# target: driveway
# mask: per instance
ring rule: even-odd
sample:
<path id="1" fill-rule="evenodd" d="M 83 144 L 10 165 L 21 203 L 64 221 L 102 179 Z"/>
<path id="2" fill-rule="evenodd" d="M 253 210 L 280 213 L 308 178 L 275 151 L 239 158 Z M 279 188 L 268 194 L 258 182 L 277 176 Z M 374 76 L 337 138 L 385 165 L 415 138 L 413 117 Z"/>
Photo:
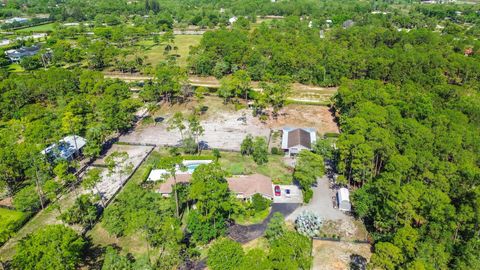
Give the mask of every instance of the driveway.
<path id="1" fill-rule="evenodd" d="M 286 217 L 296 210 L 301 204 L 295 203 L 273 203 L 271 211 L 267 218 L 261 223 L 246 226 L 242 225 L 234 224 L 228 228 L 228 236 L 235 241 L 243 244 L 260 237 L 263 236 L 268 224 L 274 213 L 278 212 Z"/>
<path id="2" fill-rule="evenodd" d="M 319 215 L 322 219 L 327 220 L 346 220 L 350 218 L 341 211 L 333 207 L 333 203 L 332 198 L 336 195 L 334 191 L 329 188 L 329 179 L 325 176 L 318 179 L 316 186 L 312 187 L 313 191 L 313 195 L 312 199 L 309 203 L 298 208 L 291 214 L 285 219 L 293 221 L 304 211 L 309 211 Z"/>
<path id="3" fill-rule="evenodd" d="M 279 186 L 281 191 L 281 195 L 279 196 L 274 196 L 274 203 L 278 204 L 281 203 L 292 203 L 299 204 L 303 203 L 303 200 L 302 193 L 299 187 L 295 185 L 273 185 L 272 189 L 276 186 Z M 287 194 L 287 190 L 288 190 L 290 194 L 288 196 Z"/>

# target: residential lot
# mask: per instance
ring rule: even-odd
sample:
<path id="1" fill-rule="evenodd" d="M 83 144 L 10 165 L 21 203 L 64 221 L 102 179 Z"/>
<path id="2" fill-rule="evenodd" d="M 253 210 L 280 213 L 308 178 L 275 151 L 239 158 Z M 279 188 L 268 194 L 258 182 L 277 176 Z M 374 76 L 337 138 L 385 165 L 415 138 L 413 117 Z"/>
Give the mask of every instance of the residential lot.
<path id="1" fill-rule="evenodd" d="M 120 172 L 125 168 L 117 168 L 114 173 L 110 173 L 107 169 L 102 169 L 101 180 L 96 186 L 94 190 L 95 193 L 99 192 L 103 200 L 106 201 L 110 200 L 118 190 L 122 187 L 129 177 L 131 175 L 132 171 L 140 165 L 144 159 L 153 148 L 154 147 L 149 146 L 117 145 L 113 145 L 111 149 L 106 153 L 105 157 L 96 160 L 95 165 L 104 165 L 106 158 L 110 155 L 115 152 L 126 152 L 128 155 L 128 159 L 123 165 L 123 167 L 132 166 L 130 171 Z M 90 190 L 86 190 L 85 193 L 91 192 Z"/>
<path id="2" fill-rule="evenodd" d="M 301 213 L 305 211 L 309 211 L 319 215 L 322 219 L 327 220 L 348 220 L 352 218 L 341 211 L 334 207 L 333 201 L 333 197 L 335 197 L 335 191 L 329 188 L 328 178 L 324 176 L 317 181 L 317 185 L 312 188 L 314 193 L 312 198 L 309 203 L 298 208 L 297 210 L 287 217 L 287 220 L 294 221 Z"/>
<path id="3" fill-rule="evenodd" d="M 312 253 L 314 258 L 313 263 L 313 270 L 339 270 L 350 269 L 351 255 L 359 255 L 369 261 L 371 254 L 370 248 L 371 248 L 370 244 L 365 244 L 345 242 L 340 242 L 324 240 L 313 240 L 313 248 Z"/>
<path id="4" fill-rule="evenodd" d="M 270 129 L 253 116 L 250 110 L 244 109 L 235 111 L 232 104 L 224 105 L 219 98 L 209 97 L 209 102 L 205 104 L 208 108 L 207 112 L 201 117 L 201 124 L 204 129 L 204 135 L 199 139 L 211 148 L 215 148 L 239 151 L 241 143 L 247 135 L 269 137 Z M 181 140 L 181 134 L 175 130 L 167 130 L 168 126 L 167 121 L 173 116 L 175 112 L 181 111 L 185 114 L 189 114 L 195 106 L 200 105 L 196 102 L 188 102 L 190 103 L 170 106 L 165 104 L 156 112 L 155 117 L 161 117 L 165 119 L 160 123 L 145 125 L 139 127 L 119 140 L 122 142 L 146 144 L 165 145 L 171 146 L 178 145 Z M 240 120 L 243 116 L 247 121 Z"/>

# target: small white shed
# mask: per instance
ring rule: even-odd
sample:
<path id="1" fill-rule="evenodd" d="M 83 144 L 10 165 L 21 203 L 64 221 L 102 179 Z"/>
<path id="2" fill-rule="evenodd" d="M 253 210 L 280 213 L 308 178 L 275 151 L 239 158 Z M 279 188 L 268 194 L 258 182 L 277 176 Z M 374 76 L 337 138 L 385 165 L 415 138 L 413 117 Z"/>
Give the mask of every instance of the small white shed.
<path id="1" fill-rule="evenodd" d="M 340 210 L 345 211 L 351 211 L 351 205 L 349 197 L 349 192 L 347 188 L 340 188 L 337 193 L 338 206 Z"/>

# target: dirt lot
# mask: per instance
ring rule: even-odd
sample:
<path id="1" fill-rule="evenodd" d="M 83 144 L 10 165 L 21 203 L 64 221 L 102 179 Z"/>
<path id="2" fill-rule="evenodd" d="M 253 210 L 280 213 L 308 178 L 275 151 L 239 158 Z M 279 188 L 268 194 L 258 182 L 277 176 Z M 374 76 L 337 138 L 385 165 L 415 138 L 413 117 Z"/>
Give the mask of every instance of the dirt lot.
<path id="1" fill-rule="evenodd" d="M 201 124 L 204 129 L 204 135 L 200 137 L 200 141 L 204 141 L 209 147 L 214 148 L 233 150 L 239 150 L 241 142 L 248 133 L 254 136 L 263 136 L 268 138 L 270 133 L 270 129 L 259 121 L 258 118 L 253 117 L 250 111 L 245 109 L 235 111 L 232 104 L 223 105 L 221 99 L 214 97 L 207 97 L 207 100 L 202 103 L 208 107 L 207 112 L 201 116 Z M 171 106 L 169 105 L 164 105 L 155 113 L 155 117 L 161 117 L 165 118 L 163 122 L 154 124 L 142 125 L 132 132 L 120 138 L 120 142 L 137 143 L 145 143 L 159 145 L 178 145 L 182 137 L 177 130 L 167 131 L 168 126 L 167 121 L 176 112 L 180 111 L 188 115 L 198 103 L 194 102 L 189 102 L 191 103 Z M 245 117 L 247 121 L 238 121 L 240 117 Z"/>
<path id="2" fill-rule="evenodd" d="M 315 270 L 339 270 L 350 269 L 349 265 L 351 260 L 350 256 L 354 254 L 359 255 L 363 257 L 368 261 L 371 255 L 370 248 L 370 244 L 361 244 L 357 243 L 341 242 L 318 240 L 313 240 L 313 257 L 314 255 L 313 268 Z"/>
<path id="3" fill-rule="evenodd" d="M 334 122 L 332 114 L 328 107 L 322 106 L 302 105 L 290 104 L 280 111 L 280 116 L 276 119 L 270 119 L 267 123 L 267 127 L 274 129 L 279 129 L 285 126 L 296 127 L 306 127 L 315 128 L 319 134 L 323 134 L 327 132 L 333 132 L 338 133 L 339 131 L 337 124 Z"/>
<path id="4" fill-rule="evenodd" d="M 94 163 L 94 165 L 105 165 L 105 158 L 115 152 L 126 152 L 128 155 L 128 160 L 122 165 L 124 168 L 116 168 L 113 174 L 109 173 L 107 169 L 103 169 L 101 175 L 102 179 L 96 186 L 94 192 L 99 191 L 101 196 L 104 201 L 108 201 L 123 185 L 135 168 L 139 166 L 144 158 L 145 158 L 152 148 L 151 146 L 140 146 L 124 145 L 120 145 L 115 144 L 111 148 L 103 158 L 97 159 Z M 130 171 L 123 172 L 121 171 L 127 166 L 132 166 Z M 90 192 L 89 190 L 84 192 L 86 193 Z"/>
<path id="5" fill-rule="evenodd" d="M 281 115 L 276 119 L 269 120 L 264 124 L 257 118 L 252 116 L 251 110 L 247 109 L 235 110 L 232 104 L 223 105 L 221 98 L 210 96 L 203 101 L 203 105 L 208 106 L 208 110 L 201 118 L 201 123 L 204 128 L 204 135 L 199 139 L 206 143 L 209 147 L 232 150 L 239 150 L 241 142 L 248 133 L 254 136 L 260 136 L 269 137 L 271 129 L 280 129 L 285 126 L 298 127 L 311 127 L 317 129 L 318 133 L 333 132 L 338 132 L 338 128 L 331 115 L 327 107 L 320 106 L 298 105 L 289 105 L 281 111 Z M 181 111 L 185 114 L 189 114 L 195 106 L 200 105 L 193 101 L 185 104 L 173 105 L 161 105 L 153 117 L 164 117 L 163 122 L 145 125 L 140 125 L 137 129 L 126 135 L 120 138 L 120 142 L 147 144 L 164 145 L 170 146 L 179 144 L 181 137 L 179 132 L 175 130 L 167 131 L 167 121 L 176 112 Z M 246 122 L 238 120 L 242 117 L 246 117 Z"/>

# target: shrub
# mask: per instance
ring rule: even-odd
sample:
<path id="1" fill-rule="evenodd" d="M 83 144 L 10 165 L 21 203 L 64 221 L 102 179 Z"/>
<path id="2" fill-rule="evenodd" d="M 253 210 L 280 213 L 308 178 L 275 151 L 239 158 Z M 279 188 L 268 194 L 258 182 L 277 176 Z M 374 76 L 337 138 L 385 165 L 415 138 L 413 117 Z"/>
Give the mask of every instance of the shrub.
<path id="1" fill-rule="evenodd" d="M 98 210 L 96 206 L 93 202 L 94 198 L 91 194 L 83 194 L 76 199 L 74 205 L 65 212 L 60 216 L 61 220 L 69 224 L 93 225 L 93 223 L 96 219 L 98 215 Z"/>
<path id="2" fill-rule="evenodd" d="M 320 230 L 322 223 L 323 223 L 321 218 L 317 215 L 311 212 L 305 211 L 300 216 L 299 215 L 295 221 L 295 227 L 300 234 L 310 237 L 313 237 L 319 235 Z"/>
<path id="3" fill-rule="evenodd" d="M 304 203 L 309 203 L 313 196 L 313 190 L 311 188 L 307 188 L 309 189 L 303 190 L 303 199 Z"/>
<path id="4" fill-rule="evenodd" d="M 34 185 L 31 185 L 26 187 L 22 189 L 15 195 L 13 200 L 13 204 L 17 210 L 24 212 L 33 212 L 37 211 L 40 207 L 41 205 L 40 200 L 35 189 L 36 189 Z"/>
<path id="5" fill-rule="evenodd" d="M 258 212 L 262 211 L 266 209 L 270 206 L 271 202 L 270 200 L 265 198 L 259 194 L 257 193 L 253 195 L 252 200 L 252 206 L 255 211 Z"/>
<path id="6" fill-rule="evenodd" d="M 276 147 L 272 147 L 271 150 L 271 154 L 275 155 L 279 155 L 282 154 L 282 150 L 281 152 L 280 149 Z"/>

